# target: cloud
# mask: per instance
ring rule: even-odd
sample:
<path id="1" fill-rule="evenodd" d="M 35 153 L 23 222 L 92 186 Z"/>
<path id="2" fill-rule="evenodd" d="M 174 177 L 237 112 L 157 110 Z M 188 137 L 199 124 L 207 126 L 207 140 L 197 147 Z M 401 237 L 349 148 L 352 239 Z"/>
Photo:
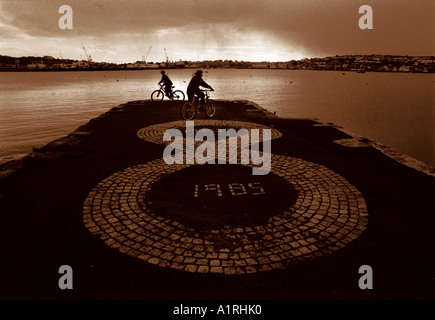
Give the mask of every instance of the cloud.
<path id="1" fill-rule="evenodd" d="M 55 39 L 56 45 L 71 49 L 71 44 L 83 42 L 98 53 L 122 51 L 129 47 L 137 55 L 147 51 L 149 46 L 154 46 L 150 56 L 154 59 L 163 60 L 163 47 L 179 58 L 191 58 L 195 56 L 242 54 L 244 49 L 246 58 L 256 54 L 250 50 L 256 50 L 258 58 L 262 55 L 289 58 L 304 54 L 310 56 L 320 56 L 338 54 L 366 53 L 405 54 L 414 55 L 433 54 L 435 47 L 433 39 L 435 28 L 433 16 L 435 4 L 432 0 L 419 0 L 418 5 L 410 0 L 368 0 L 363 3 L 373 6 L 375 30 L 359 30 L 358 25 L 360 0 L 277 0 L 273 1 L 237 0 L 162 0 L 149 1 L 137 0 L 107 0 L 103 1 L 65 0 L 49 0 L 27 1 L 1 1 L 0 34 L 14 38 L 16 44 L 24 34 L 33 39 L 44 39 L 44 45 L 48 45 L 50 39 Z M 73 30 L 62 30 L 58 29 L 59 7 L 68 3 L 73 9 Z"/>

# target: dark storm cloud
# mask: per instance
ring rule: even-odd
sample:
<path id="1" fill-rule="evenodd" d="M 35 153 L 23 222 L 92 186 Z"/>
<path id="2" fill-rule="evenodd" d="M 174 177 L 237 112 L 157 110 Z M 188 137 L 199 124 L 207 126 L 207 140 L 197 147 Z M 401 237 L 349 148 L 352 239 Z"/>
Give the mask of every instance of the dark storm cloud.
<path id="1" fill-rule="evenodd" d="M 61 1 L 44 0 L 36 1 L 3 1 L 2 10 L 12 18 L 10 22 L 21 29 L 33 35 L 55 35 L 60 33 L 57 24 L 60 15 L 57 8 L 66 3 L 74 9 L 74 31 L 84 36 L 103 36 L 108 35 L 112 32 L 119 33 L 137 33 L 155 30 L 161 28 L 174 28 L 192 25 L 199 27 L 206 24 L 235 22 L 243 24 L 249 11 L 253 13 L 266 5 L 252 1 L 219 1 L 197 0 L 169 0 L 147 1 L 140 0 L 92 1 L 77 0 Z"/>
<path id="2" fill-rule="evenodd" d="M 161 0 L 157 1 L 127 0 L 86 1 L 72 0 L 44 0 L 40 1 L 2 1 L 2 23 L 30 36 L 57 37 L 87 37 L 107 39 L 121 35 L 141 35 L 154 34 L 160 30 L 177 29 L 187 36 L 192 31 L 202 31 L 202 44 L 195 43 L 196 47 L 205 46 L 210 39 L 224 47 L 231 42 L 232 33 L 254 34 L 260 32 L 275 40 L 293 47 L 297 46 L 314 55 L 364 53 L 419 54 L 433 54 L 435 50 L 434 38 L 435 30 L 434 18 L 435 2 L 431 0 L 386 0 L 380 1 L 344 0 L 264 1 L 242 0 L 215 1 L 203 0 Z M 58 29 L 58 8 L 65 3 L 74 9 L 74 29 L 67 32 Z M 359 14 L 357 9 L 364 4 L 372 5 L 374 13 L 374 30 L 359 30 L 358 25 Z M 189 37 L 181 35 L 180 40 L 188 45 Z"/>

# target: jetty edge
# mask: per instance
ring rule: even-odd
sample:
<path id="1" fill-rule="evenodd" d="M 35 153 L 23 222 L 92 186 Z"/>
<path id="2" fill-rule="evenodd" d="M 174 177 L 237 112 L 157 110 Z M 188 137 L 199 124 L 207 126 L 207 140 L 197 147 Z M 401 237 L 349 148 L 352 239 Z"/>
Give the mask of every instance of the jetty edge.
<path id="1" fill-rule="evenodd" d="M 434 297 L 433 271 L 435 266 L 433 255 L 435 244 L 433 232 L 435 178 L 429 174 L 398 162 L 368 143 L 358 144 L 336 143 L 356 138 L 333 127 L 310 119 L 282 119 L 249 101 L 216 101 L 218 109 L 215 119 L 257 123 L 279 130 L 283 136 L 272 141 L 272 153 L 299 159 L 320 165 L 338 174 L 358 189 L 364 197 L 368 212 L 368 227 L 359 237 L 342 248 L 329 254 L 304 260 L 272 271 L 230 276 L 219 274 L 180 271 L 146 262 L 110 248 L 86 228 L 83 222 L 83 205 L 91 190 L 102 181 L 117 172 L 161 158 L 163 147 L 137 138 L 137 130 L 151 125 L 180 120 L 179 105 L 171 102 L 156 103 L 145 100 L 129 102 L 115 107 L 64 137 L 51 142 L 20 160 L 1 165 L 0 198 L 2 249 L 6 258 L 2 264 L 2 288 L 0 295 L 3 299 L 121 299 L 167 300 L 192 299 L 266 299 L 287 300 L 310 299 L 426 299 Z M 59 265 L 70 264 L 74 271 L 75 290 L 61 292 L 57 286 Z M 361 290 L 358 286 L 358 270 L 361 265 L 370 265 L 375 271 L 375 290 Z"/>

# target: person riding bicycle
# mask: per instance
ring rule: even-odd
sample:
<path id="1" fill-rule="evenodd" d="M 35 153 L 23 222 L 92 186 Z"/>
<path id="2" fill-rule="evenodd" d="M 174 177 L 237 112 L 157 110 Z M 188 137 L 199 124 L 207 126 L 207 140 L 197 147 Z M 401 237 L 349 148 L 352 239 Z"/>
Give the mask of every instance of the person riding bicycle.
<path id="1" fill-rule="evenodd" d="M 187 93 L 189 102 L 192 102 L 195 95 L 196 95 L 200 98 L 201 102 L 201 108 L 204 109 L 204 93 L 198 88 L 201 86 L 207 88 L 208 88 L 212 91 L 214 91 L 214 89 L 202 79 L 203 74 L 203 70 L 197 70 L 191 80 L 187 88 Z"/>
<path id="2" fill-rule="evenodd" d="M 161 71 L 162 77 L 162 78 L 158 83 L 159 85 L 163 83 L 165 89 L 166 95 L 170 98 L 172 98 L 173 94 L 172 93 L 172 87 L 173 83 L 172 82 L 166 74 L 167 73 L 163 70 Z"/>

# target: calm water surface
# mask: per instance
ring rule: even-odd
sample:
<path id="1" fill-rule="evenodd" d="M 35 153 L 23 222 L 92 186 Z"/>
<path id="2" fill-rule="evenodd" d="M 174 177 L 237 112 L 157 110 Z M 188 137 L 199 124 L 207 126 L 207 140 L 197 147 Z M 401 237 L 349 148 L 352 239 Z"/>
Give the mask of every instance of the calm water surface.
<path id="1" fill-rule="evenodd" d="M 369 138 L 429 164 L 435 167 L 435 74 L 356 73 L 352 72 L 271 70 L 219 70 L 209 69 L 203 78 L 214 87 L 213 99 L 238 99 L 251 100 L 281 117 L 292 118 L 314 118 L 341 126 L 347 131 Z M 160 79 L 160 70 L 137 71 L 59 72 L 0 73 L 0 163 L 23 156 L 31 151 L 33 147 L 40 147 L 55 139 L 66 135 L 84 123 L 115 106 L 128 101 L 148 99 Z M 175 86 L 185 92 L 187 84 L 194 70 L 167 70 Z"/>

